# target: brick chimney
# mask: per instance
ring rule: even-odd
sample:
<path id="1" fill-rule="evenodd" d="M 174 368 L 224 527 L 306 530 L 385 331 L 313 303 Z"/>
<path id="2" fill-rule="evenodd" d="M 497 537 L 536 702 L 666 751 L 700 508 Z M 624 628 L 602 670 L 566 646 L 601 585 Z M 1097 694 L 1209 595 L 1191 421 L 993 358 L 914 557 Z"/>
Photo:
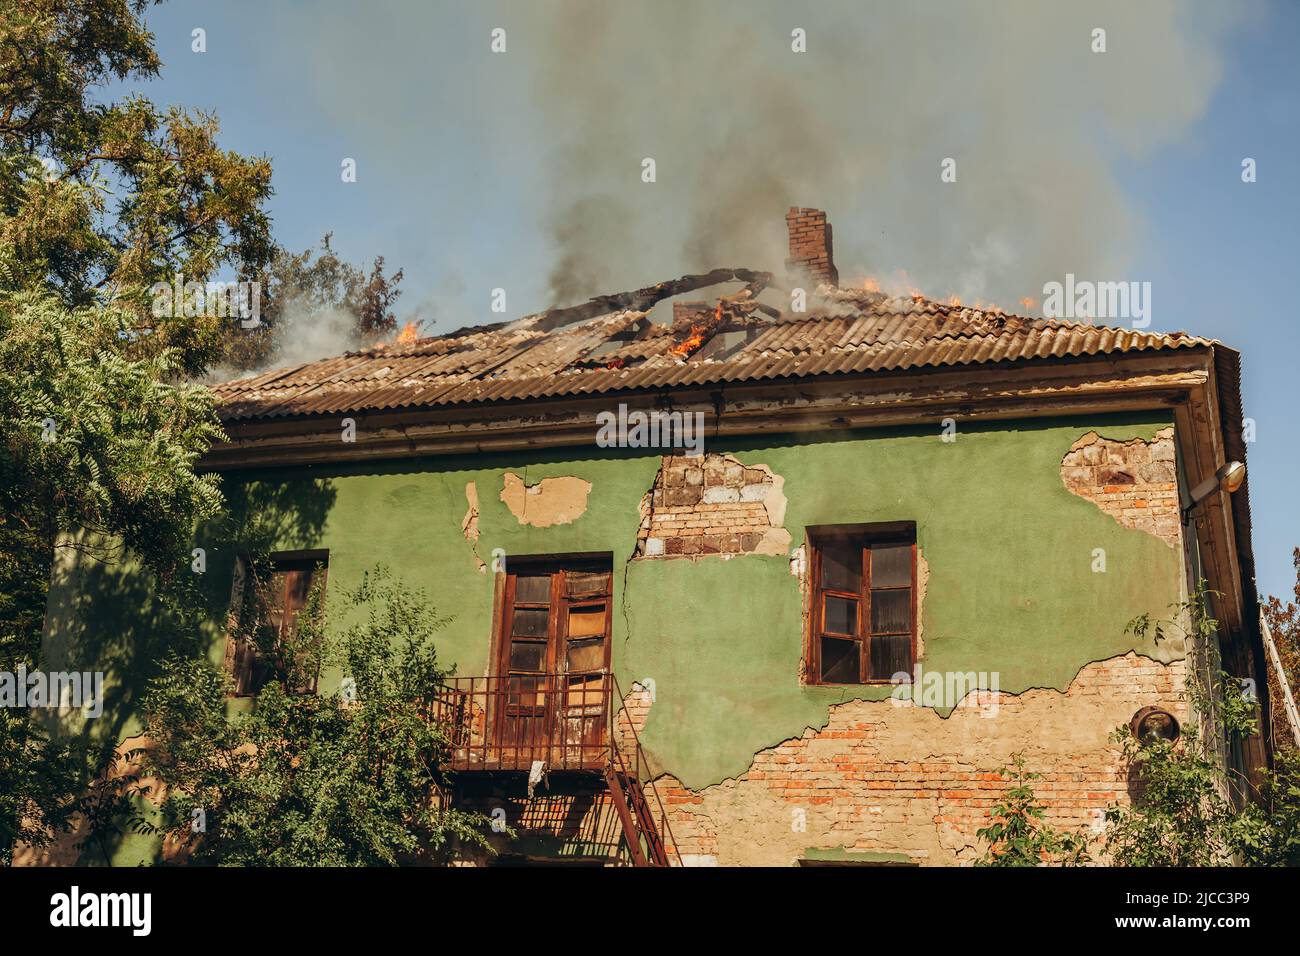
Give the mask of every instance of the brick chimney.
<path id="1" fill-rule="evenodd" d="M 793 274 L 803 273 L 819 283 L 827 283 L 838 286 L 838 272 L 833 262 L 832 229 L 823 210 L 792 206 L 786 216 L 789 240 L 789 257 L 785 263 L 787 271 Z"/>

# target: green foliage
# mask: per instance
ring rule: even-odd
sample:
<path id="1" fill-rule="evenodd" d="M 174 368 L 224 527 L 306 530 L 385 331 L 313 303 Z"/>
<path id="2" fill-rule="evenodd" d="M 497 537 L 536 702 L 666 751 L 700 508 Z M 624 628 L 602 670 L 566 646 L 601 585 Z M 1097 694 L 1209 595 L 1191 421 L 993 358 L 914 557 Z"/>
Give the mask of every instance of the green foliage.
<path id="1" fill-rule="evenodd" d="M 1222 765 L 1200 747 L 1195 727 L 1184 727 L 1180 740 L 1174 744 L 1158 739 L 1138 741 L 1127 726 L 1117 729 L 1112 737 L 1122 746 L 1124 760 L 1136 777 L 1138 792 L 1132 805 L 1108 807 L 1105 845 L 1113 865 L 1178 867 L 1230 865 L 1241 831 L 1241 820 L 1227 793 Z"/>
<path id="2" fill-rule="evenodd" d="M 60 535 L 76 536 L 68 546 L 91 548 L 96 537 L 111 538 L 128 548 L 164 580 L 189 561 L 193 524 L 215 516 L 223 503 L 216 477 L 194 473 L 197 459 L 222 433 L 213 416 L 211 394 L 198 386 L 169 383 L 178 369 L 178 356 L 169 349 L 144 359 L 126 360 L 109 345 L 123 326 L 120 313 L 92 308 L 67 309 L 48 293 L 0 293 L 0 498 L 6 518 L 0 534 L 0 606 L 3 610 L 7 658 L 31 661 L 38 645 L 51 546 Z"/>
<path id="3" fill-rule="evenodd" d="M 296 255 L 278 248 L 269 264 L 258 274 L 262 289 L 260 327 L 247 331 L 235 323 L 227 327 L 223 363 L 231 369 L 246 370 L 268 366 L 281 360 L 287 337 L 314 337 L 310 325 L 327 326 L 340 341 L 340 348 L 365 348 L 395 332 L 398 323 L 392 309 L 401 292 L 402 270 L 386 276 L 383 256 L 375 259 L 370 273 L 341 259 L 331 246 L 332 234 L 325 234 L 318 250 L 308 250 Z"/>
<path id="4" fill-rule="evenodd" d="M 1045 811 L 1037 798 L 1031 782 L 1041 778 L 1041 774 L 1025 770 L 1024 758 L 1018 754 L 1013 756 L 1012 766 L 999 768 L 998 774 L 1013 781 L 1013 785 L 1003 792 L 1001 800 L 990 810 L 991 824 L 977 831 L 977 836 L 988 844 L 984 856 L 976 863 L 980 866 L 1015 867 L 1050 865 L 1077 866 L 1089 862 L 1086 834 L 1060 831 L 1045 823 Z"/>
<path id="5" fill-rule="evenodd" d="M 0 707 L 0 867 L 12 864 L 14 845 L 20 841 L 34 848 L 48 847 L 61 831 L 66 830 L 74 809 L 71 796 L 80 782 L 78 755 L 70 746 L 50 741 L 46 732 L 20 711 Z"/>
<path id="6" fill-rule="evenodd" d="M 1282 667 L 1293 693 L 1300 691 L 1300 548 L 1295 548 L 1292 555 L 1296 578 L 1293 588 L 1292 600 L 1286 601 L 1271 595 L 1264 606 L 1263 610 L 1280 657 Z M 1272 703 L 1272 739 L 1278 748 L 1295 748 L 1296 742 L 1283 705 L 1284 695 L 1274 668 L 1267 667 L 1269 698 Z"/>
<path id="7" fill-rule="evenodd" d="M 163 805 L 164 828 L 200 862 L 233 865 L 393 865 L 425 858 L 443 858 L 460 846 L 486 847 L 483 816 L 452 809 L 443 798 L 446 781 L 439 766 L 448 746 L 445 729 L 429 719 L 427 705 L 445 677 L 433 647 L 433 633 L 443 625 L 422 595 L 409 590 L 381 567 L 366 575 L 361 585 L 347 596 L 347 606 L 357 620 L 334 638 L 326 637 L 318 595 L 300 615 L 297 634 L 278 656 L 277 675 L 261 692 L 251 712 L 227 714 L 227 679 L 209 663 L 177 655 L 166 662 L 146 697 L 147 735 L 155 744 L 145 758 L 145 772 L 161 780 L 168 794 Z M 318 696 L 293 692 L 309 680 L 318 659 L 302 650 L 323 646 L 322 657 L 346 678 L 338 691 Z M 207 819 L 206 833 L 192 832 L 196 810 Z"/>
<path id="8" fill-rule="evenodd" d="M 112 866 L 111 848 L 126 831 L 147 835 L 157 833 L 157 828 L 139 809 L 140 800 L 148 796 L 151 788 L 143 783 L 138 773 L 116 772 L 120 762 L 128 766 L 142 755 L 141 749 L 123 751 L 110 750 L 94 763 L 103 769 L 80 794 L 76 801 L 76 815 L 87 835 L 75 845 L 79 851 L 93 850 L 105 866 Z"/>
<path id="9" fill-rule="evenodd" d="M 1140 637 L 1153 626 L 1158 634 L 1177 630 L 1186 641 L 1189 658 L 1188 696 L 1195 719 L 1184 726 L 1177 742 L 1156 738 L 1138 740 L 1128 726 L 1117 728 L 1111 736 L 1120 746 L 1136 790 L 1131 806 L 1111 806 L 1107 811 L 1106 849 L 1114 866 L 1215 866 L 1232 864 L 1252 832 L 1263 841 L 1264 820 L 1255 816 L 1254 808 L 1239 809 L 1231 798 L 1231 779 L 1220 744 L 1228 745 L 1256 731 L 1256 702 L 1244 694 L 1240 680 L 1219 669 L 1216 640 L 1218 625 L 1209 612 L 1211 594 L 1202 583 L 1188 601 L 1175 605 L 1176 621 L 1153 622 L 1145 615 L 1129 626 Z M 1203 738 L 1198 722 L 1210 738 Z"/>
<path id="10" fill-rule="evenodd" d="M 228 318 L 152 315 L 149 287 L 179 275 L 203 283 L 225 268 L 248 278 L 269 262 L 273 251 L 264 204 L 271 194 L 271 165 L 265 157 L 247 158 L 218 147 L 216 117 L 174 108 L 163 111 L 138 94 L 112 102 L 104 91 L 116 82 L 154 79 L 161 65 L 141 16 L 148 4 L 139 0 L 26 0 L 0 10 L 0 273 L 6 290 L 33 289 L 55 293 L 67 308 L 113 305 L 127 316 L 127 332 L 114 350 L 134 358 L 172 350 L 179 367 L 194 375 L 218 358 Z"/>
<path id="11" fill-rule="evenodd" d="M 1293 748 L 1280 749 L 1275 755 L 1275 767 L 1267 776 L 1257 804 L 1252 804 L 1243 811 L 1241 823 L 1235 832 L 1235 847 L 1244 865 L 1261 866 L 1300 866 L 1300 753 Z"/>
<path id="12" fill-rule="evenodd" d="M 149 286 L 177 275 L 201 283 L 225 273 L 254 276 L 272 257 L 269 229 L 270 162 L 220 149 L 216 118 L 175 108 L 162 110 L 137 94 L 114 100 L 111 86 L 156 78 L 161 64 L 143 20 L 144 0 L 24 0 L 0 5 L 0 431 L 0 670 L 38 666 L 46 597 L 56 542 L 104 557 L 130 548 L 154 575 L 159 602 L 187 606 L 192 575 L 174 573 L 189 557 L 193 524 L 213 516 L 222 503 L 215 478 L 194 474 L 196 460 L 220 433 L 207 392 L 176 383 L 200 372 L 219 355 L 229 319 L 153 314 Z M 68 824 L 81 782 L 93 778 L 95 755 L 56 744 L 22 712 L 0 716 L 0 861 L 7 861 L 17 840 L 43 845 Z"/>
<path id="13" fill-rule="evenodd" d="M 126 320 L 117 310 L 92 307 L 67 308 L 53 294 L 0 292 L 0 552 L 0 670 L 37 667 L 55 543 L 106 558 L 128 547 L 156 577 L 159 603 L 188 604 L 194 576 L 188 573 L 194 521 L 215 516 L 222 503 L 216 478 L 194 473 L 195 461 L 221 432 L 213 417 L 210 393 L 200 387 L 170 383 L 179 367 L 177 355 L 169 349 L 135 360 L 120 355 L 113 346 Z M 76 782 L 84 777 L 83 755 L 51 741 L 20 711 L 0 717 L 0 794 L 0 856 L 8 856 L 15 840 L 42 844 L 66 824 Z"/>

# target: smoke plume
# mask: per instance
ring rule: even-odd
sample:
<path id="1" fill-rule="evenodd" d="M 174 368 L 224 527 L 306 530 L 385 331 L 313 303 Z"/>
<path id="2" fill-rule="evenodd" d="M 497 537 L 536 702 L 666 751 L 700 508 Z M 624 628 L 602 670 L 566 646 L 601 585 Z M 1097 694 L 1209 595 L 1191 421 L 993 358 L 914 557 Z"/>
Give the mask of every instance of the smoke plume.
<path id="1" fill-rule="evenodd" d="M 428 194 L 410 199 L 452 233 L 514 238 L 529 250 L 483 266 L 461 263 L 479 302 L 478 285 L 543 288 L 550 305 L 724 265 L 779 270 L 785 256 L 784 213 L 791 204 L 825 208 L 835 226 L 836 260 L 843 278 L 900 276 L 933 297 L 955 295 L 1012 306 L 1065 274 L 1119 279 L 1144 236 L 1139 198 L 1127 194 L 1119 170 L 1186 136 L 1204 112 L 1220 78 L 1220 48 L 1237 14 L 1213 5 L 1156 0 L 1061 4 L 1028 0 L 913 2 L 851 0 L 716 2 L 674 0 L 537 0 L 533 2 L 433 3 L 338 14 L 318 21 L 316 85 L 324 101 L 393 173 L 419 173 L 430 183 Z M 505 29 L 507 52 L 490 53 L 489 34 Z M 941 182 L 941 165 L 955 160 L 956 182 Z M 412 273 L 423 263 L 381 250 Z M 645 158 L 655 161 L 656 182 L 641 181 Z M 450 206 L 467 189 L 478 207 Z M 806 52 L 793 51 L 796 29 L 806 35 Z"/>

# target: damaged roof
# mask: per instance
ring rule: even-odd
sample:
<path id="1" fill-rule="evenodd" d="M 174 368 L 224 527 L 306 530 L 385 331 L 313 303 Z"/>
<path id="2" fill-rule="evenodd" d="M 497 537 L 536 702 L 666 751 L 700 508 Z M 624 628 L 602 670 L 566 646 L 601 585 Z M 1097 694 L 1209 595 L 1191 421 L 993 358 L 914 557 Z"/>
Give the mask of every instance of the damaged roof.
<path id="1" fill-rule="evenodd" d="M 807 312 L 795 313 L 766 304 L 758 296 L 772 283 L 770 274 L 741 269 L 721 269 L 496 325 L 465 329 L 404 344 L 385 344 L 312 363 L 274 370 L 214 386 L 220 418 L 230 421 L 577 396 L 720 383 L 738 383 L 1192 347 L 1218 344 L 1183 332 L 1159 333 L 1021 316 L 938 302 L 919 296 L 892 296 L 870 290 L 822 287 L 809 296 Z M 646 315 L 658 302 L 688 292 L 739 280 L 746 287 L 693 314 L 687 310 L 673 323 L 655 324 Z"/>

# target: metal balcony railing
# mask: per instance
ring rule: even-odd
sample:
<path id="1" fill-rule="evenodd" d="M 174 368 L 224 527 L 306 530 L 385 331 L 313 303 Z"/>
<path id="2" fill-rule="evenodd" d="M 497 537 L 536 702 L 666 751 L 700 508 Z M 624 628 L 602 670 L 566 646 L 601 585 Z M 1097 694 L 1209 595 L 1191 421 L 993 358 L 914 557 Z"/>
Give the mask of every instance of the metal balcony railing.
<path id="1" fill-rule="evenodd" d="M 434 718 L 448 728 L 450 739 L 450 769 L 457 771 L 529 770 L 537 760 L 545 763 L 548 770 L 603 770 L 610 761 L 609 719 L 612 697 L 612 679 L 607 675 L 536 674 L 487 677 L 448 678 L 434 705 Z"/>
<path id="2" fill-rule="evenodd" d="M 448 769 L 456 772 L 529 771 L 540 761 L 547 771 L 596 771 L 603 776 L 622 826 L 634 866 L 667 866 L 680 859 L 662 799 L 655 784 L 633 720 L 612 673 L 540 674 L 448 678 L 434 700 L 431 717 L 447 729 L 449 740 Z"/>

